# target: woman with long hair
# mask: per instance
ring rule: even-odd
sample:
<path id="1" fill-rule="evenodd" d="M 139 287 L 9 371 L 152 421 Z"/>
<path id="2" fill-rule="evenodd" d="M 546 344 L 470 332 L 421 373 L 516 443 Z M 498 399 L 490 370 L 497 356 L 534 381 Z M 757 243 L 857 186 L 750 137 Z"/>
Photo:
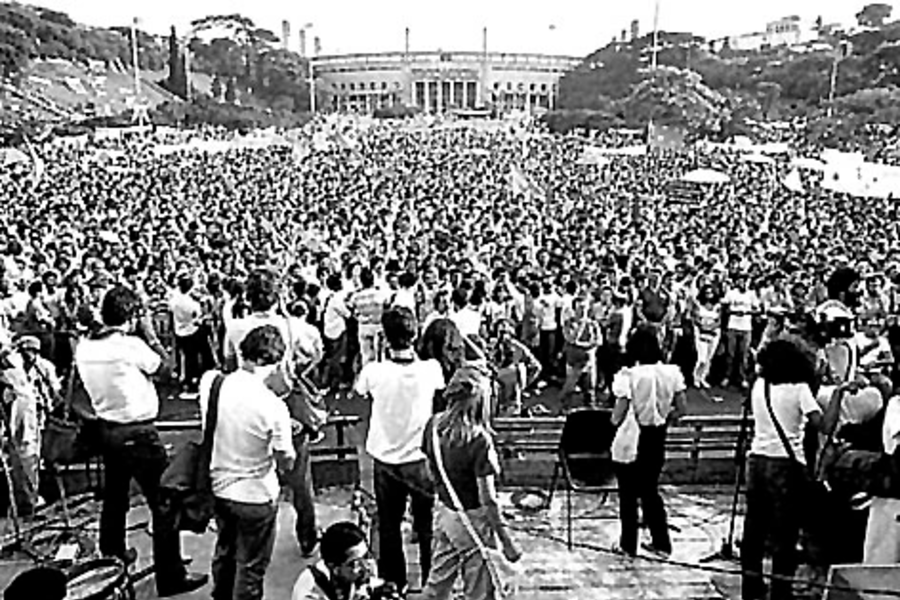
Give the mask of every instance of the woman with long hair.
<path id="1" fill-rule="evenodd" d="M 843 384 L 836 390 L 824 415 L 810 388 L 810 381 L 814 379 L 815 363 L 796 339 L 778 338 L 766 345 L 758 356 L 759 376 L 752 389 L 751 400 L 754 425 L 747 467 L 747 508 L 741 552 L 742 571 L 742 595 L 745 600 L 765 597 L 766 589 L 761 575 L 766 538 L 771 538 L 772 573 L 783 578 L 772 580 L 770 597 L 774 600 L 783 600 L 792 598 L 791 578 L 797 565 L 797 547 L 802 513 L 814 507 L 806 506 L 804 499 L 806 461 L 803 444 L 807 421 L 820 431 L 830 431 L 837 418 L 844 389 L 856 383 Z"/>
<path id="2" fill-rule="evenodd" d="M 437 318 L 430 322 L 419 339 L 417 346 L 417 352 L 421 360 L 435 359 L 441 366 L 445 381 L 450 381 L 457 369 L 461 368 L 465 363 L 465 343 L 455 323 L 448 318 Z M 437 391 L 435 399 L 435 413 L 445 408 L 442 391 Z"/>
<path id="3" fill-rule="evenodd" d="M 457 370 L 462 367 L 467 365 L 482 372 L 484 376 L 489 377 L 489 370 L 486 358 L 482 350 L 469 339 L 465 338 L 452 320 L 441 318 L 431 322 L 419 339 L 417 352 L 421 360 L 435 359 L 440 363 L 446 381 L 450 381 Z M 485 382 L 487 397 L 485 404 L 485 411 L 492 411 L 492 387 L 490 377 Z M 435 396 L 434 411 L 439 412 L 446 407 L 442 391 L 438 391 Z"/>
<path id="4" fill-rule="evenodd" d="M 701 287 L 691 312 L 691 319 L 694 329 L 694 336 L 697 358 L 693 376 L 693 384 L 700 389 L 707 389 L 711 386 L 707 380 L 710 368 L 721 338 L 722 316 L 721 304 L 716 297 L 714 287 L 707 283 Z"/>
<path id="5" fill-rule="evenodd" d="M 436 484 L 438 501 L 435 506 L 432 551 L 432 565 L 421 599 L 426 600 L 449 600 L 457 574 L 462 574 L 465 599 L 473 600 L 491 600 L 497 596 L 499 573 L 486 554 L 479 551 L 479 546 L 496 549 L 499 545 L 508 561 L 517 561 L 522 554 L 510 536 L 499 509 L 494 481 L 500 470 L 496 449 L 484 419 L 484 376 L 479 369 L 466 366 L 458 369 L 445 389 L 446 410 L 433 416 L 426 426 L 423 436 L 423 447 Z M 470 529 L 464 522 L 465 518 L 472 524 Z M 440 449 L 435 448 L 435 438 Z"/>
<path id="6" fill-rule="evenodd" d="M 653 543 L 643 546 L 650 552 L 667 555 L 672 551 L 667 522 L 666 510 L 658 489 L 658 484 L 665 458 L 665 442 L 668 425 L 678 419 L 684 411 L 685 385 L 683 374 L 678 366 L 663 363 L 663 355 L 656 330 L 652 327 L 641 326 L 630 337 L 626 346 L 626 355 L 632 366 L 623 369 L 615 376 L 612 387 L 616 402 L 611 422 L 624 430 L 616 434 L 631 432 L 630 447 L 635 449 L 631 456 L 615 460 L 615 470 L 619 493 L 621 530 L 619 548 L 625 554 L 633 556 L 637 553 L 638 531 L 638 500 Z"/>

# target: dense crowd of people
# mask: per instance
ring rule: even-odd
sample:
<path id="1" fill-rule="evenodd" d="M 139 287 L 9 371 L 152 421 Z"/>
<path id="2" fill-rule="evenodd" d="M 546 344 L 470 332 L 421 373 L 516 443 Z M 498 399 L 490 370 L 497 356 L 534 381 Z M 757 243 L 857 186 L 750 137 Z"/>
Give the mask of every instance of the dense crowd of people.
<path id="1" fill-rule="evenodd" d="M 57 143 L 37 148 L 42 168 L 0 171 L 0 246 L 3 250 L 0 342 L 8 349 L 6 382 L 11 430 L 35 482 L 42 424 L 76 370 L 100 421 L 105 460 L 123 483 L 105 492 L 100 550 L 127 559 L 121 538 L 128 477 L 140 473 L 143 493 L 153 497 L 161 468 L 159 440 L 146 431 L 159 409 L 154 392 L 136 407 L 119 405 L 134 389 L 113 388 L 104 372 L 111 362 L 128 359 L 142 374 L 173 366 L 182 399 L 198 398 L 205 412 L 213 395 L 222 407 L 215 435 L 226 435 L 234 447 L 213 456 L 213 480 L 220 523 L 214 598 L 226 598 L 237 585 L 245 598 L 259 597 L 267 559 L 241 563 L 234 550 L 247 545 L 270 554 L 275 514 L 247 507 L 278 501 L 268 469 L 277 465 L 292 489 L 300 548 L 310 557 L 318 545 L 309 466 L 309 433 L 296 432 L 303 416 L 269 401 L 238 409 L 242 393 L 290 395 L 296 384 L 374 399 L 367 449 L 375 460 L 375 488 L 380 517 L 379 572 L 401 592 L 408 586 L 399 534 L 406 499 L 411 498 L 427 597 L 446 598 L 456 571 L 466 564 L 456 513 L 467 513 L 481 531 L 495 532 L 510 558 L 519 556 L 497 513 L 492 478 L 499 468 L 486 427 L 492 417 L 632 401 L 641 433 L 636 462 L 654 465 L 649 479 L 633 468 L 618 471 L 628 484 L 628 535 L 623 534 L 622 551 L 635 554 L 636 500 L 650 502 L 655 550 L 672 551 L 656 487 L 667 424 L 681 412 L 685 388 L 747 388 L 754 383 L 754 359 L 768 343 L 792 332 L 811 338 L 836 308 L 863 325 L 848 356 L 827 352 L 835 335 L 820 343 L 828 387 L 817 399 L 797 392 L 803 415 L 831 409 L 832 391 L 850 381 L 861 404 L 875 397 L 882 413 L 897 381 L 900 338 L 900 228 L 895 201 L 834 194 L 807 177 L 804 195 L 781 185 L 788 165 L 743 161 L 738 153 L 690 147 L 615 158 L 602 167 L 581 162 L 586 139 L 550 135 L 531 125 L 415 127 L 341 120 L 315 122 L 293 146 L 158 153 L 162 140 L 152 135 L 80 145 Z M 161 514 L 154 546 L 167 556 L 160 593 L 175 593 L 191 586 Z M 731 183 L 699 185 L 696 202 L 676 201 L 665 193 L 670 182 L 701 166 L 728 173 Z M 760 132 L 759 136 L 788 143 L 795 154 L 813 156 L 818 151 L 795 127 Z M 441 459 L 425 426 L 455 459 L 447 479 L 431 481 Z M 463 578 L 474 597 L 490 597 L 493 579 L 482 572 Z M 241 438 L 242 423 L 275 440 L 275 453 Z M 263 484 L 233 489 L 231 479 L 256 469 L 266 471 Z M 878 157 L 888 143 L 874 132 L 860 147 Z M 612 132 L 593 138 L 593 145 L 623 146 L 622 134 Z M 235 136 L 211 130 L 175 135 L 227 141 Z M 361 543 L 353 529 L 333 533 L 354 549 Z M 643 336 L 643 359 L 626 350 L 633 335 Z M 220 386 L 207 374 L 214 369 L 233 373 Z M 776 438 L 757 452 L 781 457 Z M 147 446 L 135 459 L 122 457 L 137 441 Z M 322 147 L 310 141 L 327 132 L 337 140 Z M 626 406 L 618 403 L 615 422 L 625 421 Z M 750 475 L 773 466 L 757 459 Z M 845 407 L 843 424 L 861 421 Z M 272 384 L 272 369 L 283 370 L 281 384 Z M 537 403 L 526 396 L 549 385 Z M 255 456 L 251 466 L 235 447 Z M 793 570 L 790 555 L 779 568 Z"/>

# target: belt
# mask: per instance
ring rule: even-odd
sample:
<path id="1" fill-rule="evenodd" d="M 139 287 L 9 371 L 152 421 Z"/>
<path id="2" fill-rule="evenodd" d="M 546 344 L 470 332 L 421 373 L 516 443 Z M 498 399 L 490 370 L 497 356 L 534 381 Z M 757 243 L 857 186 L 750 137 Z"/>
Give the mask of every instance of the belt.
<path id="1" fill-rule="evenodd" d="M 154 426 L 156 421 L 153 419 L 138 421 L 124 423 L 98 419 L 99 423 L 103 426 L 111 429 L 120 428 L 131 427 Z"/>

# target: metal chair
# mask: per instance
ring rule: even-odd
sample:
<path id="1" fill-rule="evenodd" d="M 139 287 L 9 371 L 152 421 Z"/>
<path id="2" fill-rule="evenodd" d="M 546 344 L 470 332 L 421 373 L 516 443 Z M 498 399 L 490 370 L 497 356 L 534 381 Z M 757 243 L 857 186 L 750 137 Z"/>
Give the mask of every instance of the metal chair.
<path id="1" fill-rule="evenodd" d="M 572 519 L 572 491 L 602 494 L 601 502 L 605 502 L 609 492 L 615 490 L 611 448 L 616 429 L 611 422 L 612 409 L 604 409 L 588 408 L 571 411 L 566 417 L 560 440 L 557 462 L 555 466 L 547 505 L 549 506 L 561 473 L 564 479 L 566 488 L 566 513 L 568 546 L 571 550 L 573 544 Z"/>

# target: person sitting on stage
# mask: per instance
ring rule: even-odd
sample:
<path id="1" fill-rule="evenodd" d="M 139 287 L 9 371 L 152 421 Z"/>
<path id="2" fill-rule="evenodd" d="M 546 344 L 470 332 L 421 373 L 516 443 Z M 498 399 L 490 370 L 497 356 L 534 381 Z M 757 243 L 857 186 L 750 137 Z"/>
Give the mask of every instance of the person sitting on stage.
<path id="1" fill-rule="evenodd" d="M 291 600 L 368 600 L 375 597 L 387 600 L 397 593 L 390 585 L 382 583 L 374 577 L 375 567 L 364 532 L 355 524 L 347 521 L 332 524 L 323 534 L 321 540 L 321 560 L 316 564 L 310 566 L 301 573 L 293 589 Z"/>

